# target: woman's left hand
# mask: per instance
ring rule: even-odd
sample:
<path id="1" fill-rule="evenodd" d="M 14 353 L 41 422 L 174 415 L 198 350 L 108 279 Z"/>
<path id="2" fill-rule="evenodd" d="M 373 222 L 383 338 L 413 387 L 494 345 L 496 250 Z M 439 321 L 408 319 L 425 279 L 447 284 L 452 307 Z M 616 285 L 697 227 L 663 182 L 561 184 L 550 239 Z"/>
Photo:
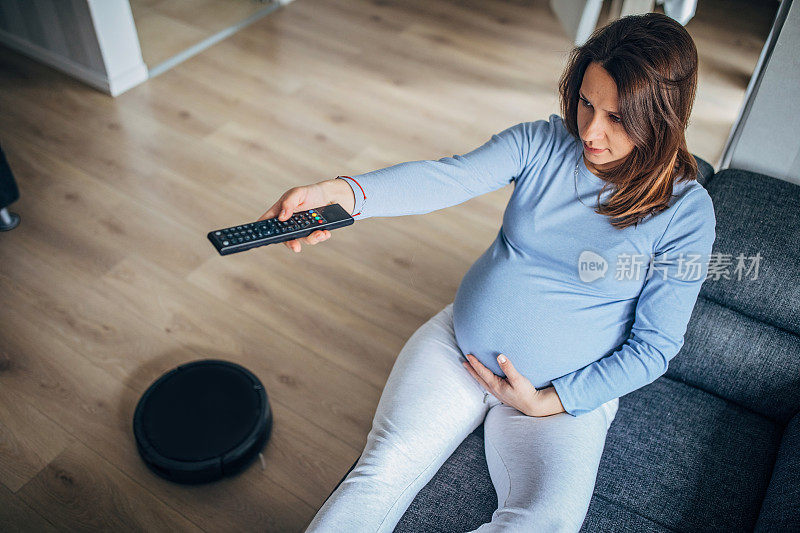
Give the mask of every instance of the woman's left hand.
<path id="1" fill-rule="evenodd" d="M 563 407 L 554 388 L 550 387 L 539 390 L 534 387 L 531 382 L 516 370 L 509 359 L 502 354 L 498 355 L 498 362 L 507 378 L 501 378 L 486 367 L 471 354 L 464 354 L 469 363 L 462 363 L 465 367 L 484 389 L 491 393 L 503 403 L 512 407 L 529 416 L 542 417 L 564 412 Z"/>

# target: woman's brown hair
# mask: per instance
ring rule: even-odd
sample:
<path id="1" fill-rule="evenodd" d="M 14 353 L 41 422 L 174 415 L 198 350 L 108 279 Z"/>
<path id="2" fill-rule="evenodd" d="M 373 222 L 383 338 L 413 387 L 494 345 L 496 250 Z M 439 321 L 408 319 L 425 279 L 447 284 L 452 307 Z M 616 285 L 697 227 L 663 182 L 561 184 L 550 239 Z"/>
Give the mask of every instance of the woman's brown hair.
<path id="1" fill-rule="evenodd" d="M 597 214 L 610 215 L 612 225 L 620 229 L 634 225 L 650 214 L 654 215 L 668 207 L 676 176 L 681 181 L 696 180 L 698 171 L 696 161 L 688 150 L 685 139 L 685 131 L 696 94 L 698 59 L 696 47 L 690 35 L 681 24 L 664 14 L 654 12 L 646 14 L 626 16 L 595 30 L 584 45 L 574 48 L 570 54 L 567 66 L 559 82 L 561 112 L 567 130 L 580 142 L 577 120 L 579 89 L 588 65 L 596 61 L 616 82 L 618 97 L 618 108 L 622 125 L 634 146 L 631 152 L 614 167 L 606 171 L 596 170 L 606 183 L 598 195 L 598 201 L 605 190 L 614 185 L 614 191 L 607 202 L 596 209 Z"/>

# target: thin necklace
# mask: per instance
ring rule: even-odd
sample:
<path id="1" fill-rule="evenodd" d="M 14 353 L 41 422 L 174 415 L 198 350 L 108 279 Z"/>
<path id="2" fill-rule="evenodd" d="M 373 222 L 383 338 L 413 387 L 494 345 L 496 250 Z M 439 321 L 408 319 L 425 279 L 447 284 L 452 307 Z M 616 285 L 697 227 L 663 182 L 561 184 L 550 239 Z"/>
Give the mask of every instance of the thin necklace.
<path id="1" fill-rule="evenodd" d="M 583 205 L 587 207 L 590 207 L 586 205 L 586 204 L 582 202 L 579 196 L 577 189 L 577 177 L 579 168 L 580 160 L 582 153 L 579 153 L 577 162 L 576 163 L 574 171 L 574 183 L 576 199 Z"/>

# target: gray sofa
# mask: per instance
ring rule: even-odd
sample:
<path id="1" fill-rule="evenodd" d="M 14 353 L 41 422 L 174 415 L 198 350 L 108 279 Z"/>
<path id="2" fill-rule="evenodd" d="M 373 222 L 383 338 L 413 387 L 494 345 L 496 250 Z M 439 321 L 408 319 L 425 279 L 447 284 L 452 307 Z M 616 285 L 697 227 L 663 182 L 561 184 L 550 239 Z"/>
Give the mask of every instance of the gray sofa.
<path id="1" fill-rule="evenodd" d="M 800 531 L 800 186 L 760 174 L 728 168 L 715 174 L 709 164 L 697 157 L 702 176 L 699 181 L 706 187 L 715 205 L 718 232 L 712 253 L 730 254 L 729 278 L 706 278 L 687 329 L 684 346 L 670 364 L 667 373 L 650 384 L 620 398 L 619 412 L 609 431 L 591 503 L 581 531 L 593 532 L 736 531 Z M 467 437 L 415 499 L 398 524 L 396 532 L 464 532 L 489 521 L 498 504 L 484 456 L 483 425 Z M 758 272 L 743 272 L 739 280 L 733 271 L 740 253 L 749 267 L 759 252 Z"/>

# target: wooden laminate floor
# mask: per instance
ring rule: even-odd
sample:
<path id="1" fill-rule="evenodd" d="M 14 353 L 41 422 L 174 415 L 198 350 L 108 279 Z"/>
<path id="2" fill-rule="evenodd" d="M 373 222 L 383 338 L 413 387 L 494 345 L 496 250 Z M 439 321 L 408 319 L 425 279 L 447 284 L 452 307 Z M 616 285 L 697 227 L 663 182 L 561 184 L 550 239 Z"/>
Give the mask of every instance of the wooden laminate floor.
<path id="1" fill-rule="evenodd" d="M 495 238 L 512 186 L 426 215 L 367 219 L 296 255 L 281 244 L 220 258 L 206 240 L 207 231 L 257 219 L 287 188 L 409 161 L 466 153 L 509 125 L 557 113 L 556 85 L 571 45 L 544 1 L 296 0 L 222 42 L 114 100 L 6 48 L 0 48 L 0 140 L 18 180 L 22 198 L 10 208 L 22 216 L 21 226 L 0 236 L 0 530 L 234 530 L 301 531 L 363 448 L 383 385 L 404 342 L 425 321 L 451 301 L 463 274 Z M 276 421 L 264 453 L 266 469 L 257 462 L 240 476 L 207 486 L 176 486 L 151 474 L 137 455 L 130 424 L 139 395 L 162 373 L 184 362 L 210 357 L 231 360 L 248 367 L 265 383 Z M 692 152 L 716 164 L 778 5 L 774 2 L 703 0 L 688 27 L 701 54 L 700 86 L 687 139 Z"/>

